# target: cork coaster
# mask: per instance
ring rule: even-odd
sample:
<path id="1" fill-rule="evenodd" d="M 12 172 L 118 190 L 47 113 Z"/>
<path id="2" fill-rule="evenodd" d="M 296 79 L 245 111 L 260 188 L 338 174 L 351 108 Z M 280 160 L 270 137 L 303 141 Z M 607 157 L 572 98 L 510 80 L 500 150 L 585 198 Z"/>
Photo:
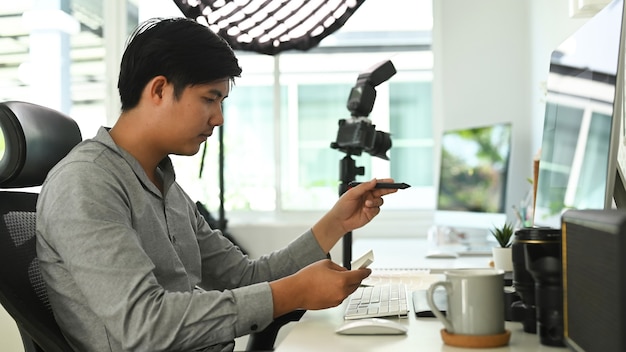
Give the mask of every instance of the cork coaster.
<path id="1" fill-rule="evenodd" d="M 446 329 L 441 329 L 441 335 L 444 343 L 451 346 L 473 348 L 488 348 L 504 346 L 508 344 L 510 338 L 511 332 L 508 330 L 500 334 L 490 335 L 464 335 L 448 333 Z"/>

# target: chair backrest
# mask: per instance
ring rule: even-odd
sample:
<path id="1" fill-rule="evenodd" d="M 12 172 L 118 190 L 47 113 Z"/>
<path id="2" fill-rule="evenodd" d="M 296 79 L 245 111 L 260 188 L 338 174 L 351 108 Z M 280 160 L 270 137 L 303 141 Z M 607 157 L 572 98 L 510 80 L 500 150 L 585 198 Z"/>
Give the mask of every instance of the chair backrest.
<path id="1" fill-rule="evenodd" d="M 0 195 L 0 302 L 17 323 L 26 352 L 37 351 L 71 351 L 71 348 L 63 336 L 53 316 L 48 300 L 45 285 L 42 279 L 36 254 L 35 239 L 35 226 L 37 193 L 14 190 L 1 190 Z M 24 102 L 11 101 L 0 103 L 0 141 L 4 140 L 4 153 L 0 145 L 0 189 L 40 186 L 51 168 L 82 140 L 80 131 L 75 121 L 60 112 L 41 106 Z"/>

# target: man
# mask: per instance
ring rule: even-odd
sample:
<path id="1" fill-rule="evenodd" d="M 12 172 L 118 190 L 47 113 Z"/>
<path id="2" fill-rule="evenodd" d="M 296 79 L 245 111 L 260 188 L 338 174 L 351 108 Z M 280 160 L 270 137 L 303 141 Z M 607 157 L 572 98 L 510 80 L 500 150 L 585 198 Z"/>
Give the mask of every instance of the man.
<path id="1" fill-rule="evenodd" d="M 367 269 L 349 271 L 324 258 L 344 233 L 367 224 L 380 210 L 382 196 L 395 191 L 375 189 L 376 179 L 358 186 L 345 193 L 315 225 L 283 249 L 257 260 L 250 260 L 219 232 L 211 229 L 197 211 L 195 204 L 176 182 L 169 155 L 193 155 L 223 121 L 222 104 L 229 93 L 231 82 L 242 73 L 233 52 L 225 42 L 202 25 L 187 19 L 155 19 L 142 24 L 132 35 L 123 56 L 118 86 L 122 104 L 122 113 L 112 129 L 101 128 L 93 139 L 84 141 L 52 170 L 42 188 L 38 204 L 37 247 L 41 268 L 56 319 L 71 345 L 78 351 L 194 351 L 233 350 L 234 338 L 263 329 L 276 317 L 296 309 L 322 309 L 340 304 L 371 272 Z"/>

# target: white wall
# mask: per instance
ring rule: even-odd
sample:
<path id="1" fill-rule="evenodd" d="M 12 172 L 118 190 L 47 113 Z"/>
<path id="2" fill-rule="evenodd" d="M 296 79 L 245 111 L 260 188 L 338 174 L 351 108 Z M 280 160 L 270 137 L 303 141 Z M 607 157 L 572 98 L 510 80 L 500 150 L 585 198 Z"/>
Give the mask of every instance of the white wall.
<path id="1" fill-rule="evenodd" d="M 512 0 L 445 0 L 434 2 L 434 14 L 433 45 L 435 68 L 434 113 L 438 128 L 453 129 L 476 125 L 510 121 L 513 125 L 511 165 L 507 193 L 507 207 L 509 219 L 513 218 L 512 205 L 517 204 L 531 187 L 526 179 L 532 177 L 532 160 L 540 146 L 544 111 L 542 83 L 547 77 L 550 52 L 565 38 L 587 20 L 570 20 L 567 0 L 550 1 L 534 0 L 529 2 Z"/>
<path id="2" fill-rule="evenodd" d="M 435 70 L 434 95 L 434 118 L 439 129 L 456 129 L 502 122 L 513 122 L 513 128 L 510 172 L 506 208 L 512 218 L 511 205 L 520 201 L 529 187 L 526 178 L 532 176 L 531 159 L 531 150 L 529 146 L 531 108 L 530 103 L 531 40 L 528 27 L 529 9 L 528 2 L 512 0 L 446 0 L 435 1 L 434 12 L 433 46 Z"/>

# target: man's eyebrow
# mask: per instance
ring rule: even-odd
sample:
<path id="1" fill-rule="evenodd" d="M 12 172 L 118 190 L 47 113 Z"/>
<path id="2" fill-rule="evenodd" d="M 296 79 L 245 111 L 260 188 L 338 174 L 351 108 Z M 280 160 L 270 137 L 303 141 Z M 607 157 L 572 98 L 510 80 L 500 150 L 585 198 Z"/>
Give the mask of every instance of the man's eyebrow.
<path id="1" fill-rule="evenodd" d="M 217 96 L 218 98 L 223 96 L 223 94 L 220 90 L 216 89 L 211 89 L 210 88 L 209 93 L 211 93 Z"/>

